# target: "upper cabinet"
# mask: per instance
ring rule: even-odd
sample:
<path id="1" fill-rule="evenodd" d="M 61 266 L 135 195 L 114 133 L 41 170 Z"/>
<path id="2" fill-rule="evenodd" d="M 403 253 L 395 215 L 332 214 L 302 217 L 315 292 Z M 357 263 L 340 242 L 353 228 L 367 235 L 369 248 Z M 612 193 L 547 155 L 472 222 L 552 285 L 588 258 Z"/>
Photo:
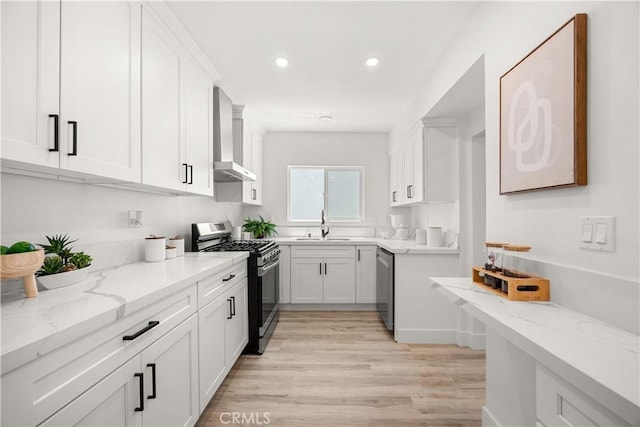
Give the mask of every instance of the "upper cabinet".
<path id="1" fill-rule="evenodd" d="M 455 121 L 438 119 L 434 120 L 425 119 L 412 130 L 405 141 L 394 148 L 389 157 L 390 165 L 390 206 L 405 206 L 419 203 L 452 201 L 457 199 L 457 129 Z"/>
<path id="2" fill-rule="evenodd" d="M 114 2 L 34 1 L 30 2 L 1 2 L 2 36 L 2 107 L 1 154 L 3 171 L 78 178 L 88 182 L 117 184 L 213 196 L 213 85 L 220 78 L 164 2 Z"/>
<path id="3" fill-rule="evenodd" d="M 140 82 L 140 4 L 122 2 L 43 2 L 2 2 L 2 157 L 7 167 L 44 166 L 70 172 L 126 181 L 140 181 L 140 115 L 139 104 Z"/>
<path id="4" fill-rule="evenodd" d="M 163 22 L 150 11 L 143 10 L 142 23 L 142 169 L 142 184 L 185 192 L 213 196 L 213 136 L 212 129 L 213 111 L 213 78 L 198 66 Z"/>

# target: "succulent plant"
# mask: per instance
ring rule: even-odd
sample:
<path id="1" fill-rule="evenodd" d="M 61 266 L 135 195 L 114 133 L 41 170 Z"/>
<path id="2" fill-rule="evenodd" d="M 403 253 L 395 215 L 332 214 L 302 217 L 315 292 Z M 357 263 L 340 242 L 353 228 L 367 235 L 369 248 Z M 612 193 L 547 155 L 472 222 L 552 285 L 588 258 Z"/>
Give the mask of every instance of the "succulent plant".
<path id="1" fill-rule="evenodd" d="M 42 276 L 77 270 L 90 266 L 93 258 L 83 252 L 73 252 L 73 248 L 70 245 L 78 240 L 71 240 L 67 234 L 63 235 L 45 236 L 49 244 L 40 244 L 45 251 L 46 256 L 43 265 L 37 274 Z"/>
<path id="2" fill-rule="evenodd" d="M 56 255 L 48 256 L 44 258 L 43 264 L 41 268 L 38 272 L 38 275 L 45 275 L 56 274 L 62 272 L 63 264 L 62 258 Z"/>

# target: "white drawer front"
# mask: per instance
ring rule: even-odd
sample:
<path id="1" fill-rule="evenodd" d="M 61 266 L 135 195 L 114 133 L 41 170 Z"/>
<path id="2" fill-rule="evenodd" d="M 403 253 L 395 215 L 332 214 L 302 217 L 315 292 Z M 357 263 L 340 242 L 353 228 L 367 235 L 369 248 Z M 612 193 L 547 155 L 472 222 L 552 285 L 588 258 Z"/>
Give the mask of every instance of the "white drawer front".
<path id="1" fill-rule="evenodd" d="M 321 258 L 354 258 L 356 253 L 355 249 L 355 245 L 333 245 L 317 244 L 319 245 L 301 246 L 292 246 L 291 251 L 291 257 L 294 258 L 306 257 Z"/>
<path id="2" fill-rule="evenodd" d="M 197 311 L 197 290 L 194 284 L 145 308 L 132 313 L 68 345 L 64 346 L 2 376 L 2 425 L 35 425 L 41 422 L 131 358 Z M 149 322 L 160 322 L 134 339 L 124 340 L 123 336 L 131 336 L 149 327 Z"/>
<path id="3" fill-rule="evenodd" d="M 198 308 L 201 308 L 218 297 L 228 289 L 238 283 L 244 278 L 247 277 L 247 262 L 245 261 L 226 269 L 221 272 L 217 273 L 198 282 Z"/>

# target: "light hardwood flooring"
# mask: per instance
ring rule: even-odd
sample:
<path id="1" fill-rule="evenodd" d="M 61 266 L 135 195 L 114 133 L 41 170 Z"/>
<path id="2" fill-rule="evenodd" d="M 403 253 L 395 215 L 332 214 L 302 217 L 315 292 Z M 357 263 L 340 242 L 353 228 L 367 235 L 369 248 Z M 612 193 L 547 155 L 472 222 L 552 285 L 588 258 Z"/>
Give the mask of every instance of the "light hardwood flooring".
<path id="1" fill-rule="evenodd" d="M 198 421 L 197 427 L 241 425 L 299 426 L 480 426 L 481 410 L 485 396 L 485 352 L 449 345 L 408 345 L 395 343 L 375 312 L 290 312 L 281 312 L 280 321 L 263 356 L 242 355 Z"/>

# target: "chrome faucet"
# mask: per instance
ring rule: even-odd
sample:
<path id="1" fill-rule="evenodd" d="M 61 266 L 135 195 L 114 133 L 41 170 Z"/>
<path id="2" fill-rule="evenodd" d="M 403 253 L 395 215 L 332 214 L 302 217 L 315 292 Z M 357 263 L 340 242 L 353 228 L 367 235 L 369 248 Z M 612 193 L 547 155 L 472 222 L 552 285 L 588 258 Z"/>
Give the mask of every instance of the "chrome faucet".
<path id="1" fill-rule="evenodd" d="M 321 215 L 321 235 L 324 240 L 329 233 L 329 230 L 330 232 L 328 225 L 325 232 L 325 219 L 324 210 L 322 210 Z"/>

